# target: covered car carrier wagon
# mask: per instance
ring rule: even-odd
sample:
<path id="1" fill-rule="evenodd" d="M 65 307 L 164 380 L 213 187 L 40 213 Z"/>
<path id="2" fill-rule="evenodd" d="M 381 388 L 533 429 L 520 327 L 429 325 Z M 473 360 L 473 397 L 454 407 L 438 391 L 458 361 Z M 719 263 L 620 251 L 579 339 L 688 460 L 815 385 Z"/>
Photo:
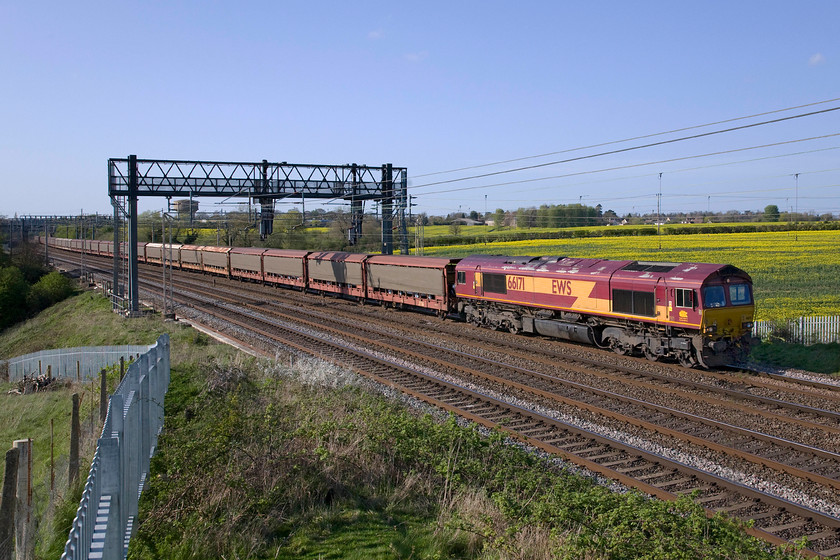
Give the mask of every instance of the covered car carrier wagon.
<path id="1" fill-rule="evenodd" d="M 308 275 L 308 287 L 315 290 L 359 298 L 365 298 L 363 261 L 369 257 L 365 254 L 355 254 L 344 252 L 313 252 L 306 256 Z"/>
<path id="2" fill-rule="evenodd" d="M 228 247 L 202 246 L 199 249 L 202 265 L 201 271 L 228 276 L 229 276 L 229 254 L 232 249 Z M 182 249 L 182 259 L 183 257 L 183 247 Z"/>
<path id="3" fill-rule="evenodd" d="M 146 263 L 163 264 L 164 256 L 166 257 L 166 264 L 175 267 L 179 266 L 181 244 L 168 244 L 164 245 L 160 243 L 146 243 Z"/>
<path id="4" fill-rule="evenodd" d="M 230 273 L 232 278 L 245 278 L 262 282 L 263 281 L 262 260 L 262 256 L 266 249 L 260 248 L 232 248 L 229 253 Z"/>
<path id="5" fill-rule="evenodd" d="M 194 245 L 185 245 L 187 244 L 181 246 L 181 269 L 200 271 L 202 270 L 201 255 L 200 251 L 202 247 Z"/>
<path id="6" fill-rule="evenodd" d="M 454 300 L 449 291 L 455 280 L 455 266 L 460 259 L 433 257 L 382 255 L 376 255 L 368 258 L 365 262 L 367 298 L 395 305 L 405 305 L 434 310 L 444 314 L 450 311 Z"/>
<path id="7" fill-rule="evenodd" d="M 264 282 L 305 289 L 307 278 L 307 266 L 306 257 L 310 252 L 303 250 L 266 249 L 262 257 L 264 278 Z"/>

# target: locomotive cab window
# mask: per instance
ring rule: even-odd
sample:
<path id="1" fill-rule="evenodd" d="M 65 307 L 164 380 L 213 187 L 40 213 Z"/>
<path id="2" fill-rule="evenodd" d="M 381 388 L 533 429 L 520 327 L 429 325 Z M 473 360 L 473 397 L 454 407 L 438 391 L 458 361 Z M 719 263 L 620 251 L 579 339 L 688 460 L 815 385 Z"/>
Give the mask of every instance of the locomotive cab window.
<path id="1" fill-rule="evenodd" d="M 465 284 L 466 282 L 466 275 L 465 271 L 458 271 L 457 274 L 457 278 L 456 283 L 459 284 Z"/>
<path id="2" fill-rule="evenodd" d="M 749 284 L 734 284 L 729 286 L 729 298 L 732 305 L 747 305 L 752 303 L 751 291 Z"/>
<path id="3" fill-rule="evenodd" d="M 705 308 L 709 308 L 722 307 L 726 305 L 725 291 L 723 286 L 708 286 L 703 289 L 703 302 Z"/>
<path id="4" fill-rule="evenodd" d="M 681 289 L 677 288 L 675 292 L 676 307 L 683 308 L 694 308 L 694 291 L 689 289 Z"/>

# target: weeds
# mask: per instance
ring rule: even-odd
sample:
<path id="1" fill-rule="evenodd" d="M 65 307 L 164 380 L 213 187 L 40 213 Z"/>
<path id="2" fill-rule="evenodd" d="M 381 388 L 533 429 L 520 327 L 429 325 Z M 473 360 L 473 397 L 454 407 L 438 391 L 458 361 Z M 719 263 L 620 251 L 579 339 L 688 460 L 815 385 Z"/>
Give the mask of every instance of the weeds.
<path id="1" fill-rule="evenodd" d="M 476 428 L 462 426 L 451 416 L 442 422 L 428 415 L 414 413 L 362 389 L 357 382 L 331 383 L 329 389 L 311 381 L 327 378 L 332 366 L 317 374 L 317 362 L 299 362 L 292 370 L 243 360 L 174 370 L 166 405 L 166 424 L 153 465 L 150 489 L 143 494 L 138 532 L 131 545 L 130 557 L 349 558 L 475 558 L 514 559 L 571 558 L 756 558 L 790 557 L 745 536 L 737 525 L 722 519 L 710 519 L 687 498 L 671 504 L 648 499 L 635 493 L 615 494 L 581 476 L 571 475 L 509 443 L 501 434 L 482 435 Z"/>

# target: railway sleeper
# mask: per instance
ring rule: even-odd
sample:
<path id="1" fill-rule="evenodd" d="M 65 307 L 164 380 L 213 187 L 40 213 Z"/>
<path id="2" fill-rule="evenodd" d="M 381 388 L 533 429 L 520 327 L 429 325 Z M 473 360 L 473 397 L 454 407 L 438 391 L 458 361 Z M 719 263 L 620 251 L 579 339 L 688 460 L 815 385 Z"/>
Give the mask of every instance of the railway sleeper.
<path id="1" fill-rule="evenodd" d="M 806 536 L 809 542 L 826 539 L 836 539 L 838 536 L 838 531 L 834 529 L 828 529 L 817 533 Z M 840 553 L 840 548 L 838 548 L 836 553 Z"/>
<path id="2" fill-rule="evenodd" d="M 640 476 L 635 479 L 643 481 L 648 481 L 652 480 L 666 476 L 670 476 L 673 474 L 673 470 L 663 470 L 665 471 L 660 471 L 653 473 Z"/>
<path id="3" fill-rule="evenodd" d="M 774 508 L 763 512 L 748 515 L 747 518 L 753 521 L 760 521 L 780 515 L 780 510 Z"/>
<path id="4" fill-rule="evenodd" d="M 799 519 L 785 524 L 769 527 L 763 528 L 764 531 L 775 534 L 788 530 L 798 528 L 805 525 L 809 522 L 803 519 Z"/>
<path id="5" fill-rule="evenodd" d="M 820 551 L 820 554 L 827 558 L 830 558 L 835 556 L 836 555 L 840 555 L 840 546 L 834 548 Z"/>
<path id="6" fill-rule="evenodd" d="M 609 459 L 619 457 L 621 454 L 621 452 L 617 452 L 614 450 L 599 455 L 591 456 L 587 457 L 588 460 L 593 461 L 598 461 L 602 459 Z"/>
<path id="7" fill-rule="evenodd" d="M 721 501 L 725 500 L 730 497 L 730 494 L 723 492 L 718 493 L 703 497 L 695 500 L 697 503 L 704 504 L 712 503 L 717 501 Z"/>
<path id="8" fill-rule="evenodd" d="M 615 467 L 617 466 L 630 464 L 636 462 L 637 458 L 633 457 L 629 457 L 623 459 L 605 463 L 599 463 L 601 466 L 609 468 Z"/>
<path id="9" fill-rule="evenodd" d="M 735 504 L 718 508 L 714 508 L 716 512 L 727 513 L 735 512 L 741 510 L 754 506 L 757 502 L 753 500 L 749 501 L 739 502 Z"/>
<path id="10" fill-rule="evenodd" d="M 646 462 L 644 464 L 625 468 L 621 469 L 614 469 L 618 472 L 622 474 L 628 474 L 644 470 L 651 468 L 651 465 Z"/>
<path id="11" fill-rule="evenodd" d="M 696 481 L 696 478 L 689 476 L 684 476 L 679 478 L 662 483 L 658 485 L 659 488 L 664 489 L 682 484 L 693 481 Z"/>

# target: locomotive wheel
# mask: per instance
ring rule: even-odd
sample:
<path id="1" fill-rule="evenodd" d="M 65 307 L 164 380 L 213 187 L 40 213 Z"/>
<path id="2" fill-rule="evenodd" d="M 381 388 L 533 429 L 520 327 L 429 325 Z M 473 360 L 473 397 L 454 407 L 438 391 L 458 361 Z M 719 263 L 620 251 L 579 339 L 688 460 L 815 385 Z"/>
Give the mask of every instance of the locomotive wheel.
<path id="1" fill-rule="evenodd" d="M 648 345 L 643 345 L 642 350 L 645 358 L 650 361 L 655 362 L 659 360 L 660 356 L 655 353 Z"/>
<path id="2" fill-rule="evenodd" d="M 513 322 L 507 322 L 507 329 L 510 333 L 515 334 L 519 334 L 520 330 Z"/>
<path id="3" fill-rule="evenodd" d="M 692 368 L 697 365 L 697 361 L 691 353 L 690 351 L 681 351 L 678 356 L 678 361 L 681 366 L 688 368 Z"/>
<path id="4" fill-rule="evenodd" d="M 614 338 L 609 338 L 609 346 L 611 350 L 617 354 L 622 355 L 627 355 L 629 352 L 628 348 L 622 344 Z"/>

